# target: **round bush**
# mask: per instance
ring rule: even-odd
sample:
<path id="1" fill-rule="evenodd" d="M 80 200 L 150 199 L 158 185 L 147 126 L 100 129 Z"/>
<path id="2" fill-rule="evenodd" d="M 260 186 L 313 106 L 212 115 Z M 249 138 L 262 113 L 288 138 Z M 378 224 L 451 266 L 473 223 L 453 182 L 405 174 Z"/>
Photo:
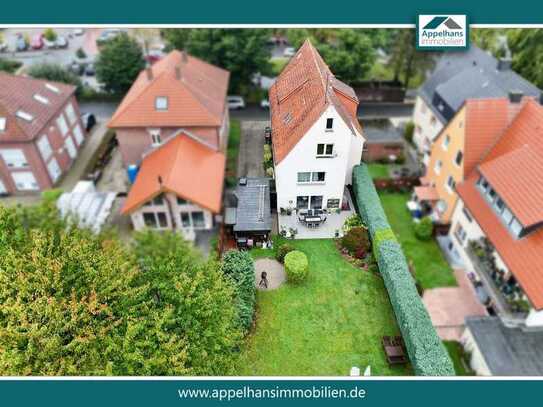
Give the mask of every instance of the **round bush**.
<path id="1" fill-rule="evenodd" d="M 415 235 L 419 240 L 426 241 L 432 239 L 433 229 L 433 225 L 432 220 L 428 217 L 424 217 L 418 222 L 414 224 L 414 231 Z"/>
<path id="2" fill-rule="evenodd" d="M 277 250 L 276 257 L 276 258 L 280 263 L 284 263 L 285 256 L 290 252 L 294 251 L 296 249 L 290 244 L 286 243 L 280 245 Z"/>
<path id="3" fill-rule="evenodd" d="M 368 252 L 370 246 L 370 242 L 367 230 L 363 227 L 352 227 L 341 239 L 341 245 L 350 255 L 360 259 L 364 258 Z"/>
<path id="4" fill-rule="evenodd" d="M 304 253 L 295 250 L 290 252 L 286 255 L 284 259 L 285 265 L 285 269 L 288 281 L 296 284 L 304 281 L 308 273 L 309 266 L 307 257 Z"/>

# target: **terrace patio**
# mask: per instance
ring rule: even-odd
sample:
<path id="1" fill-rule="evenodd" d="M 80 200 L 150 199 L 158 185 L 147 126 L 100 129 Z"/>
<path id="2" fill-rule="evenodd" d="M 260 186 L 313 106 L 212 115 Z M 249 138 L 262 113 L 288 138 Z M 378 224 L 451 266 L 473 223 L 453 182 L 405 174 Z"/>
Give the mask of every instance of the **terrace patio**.
<path id="1" fill-rule="evenodd" d="M 307 223 L 301 222 L 298 211 L 292 211 L 291 215 L 283 214 L 278 213 L 279 231 L 283 229 L 286 233 L 286 237 L 290 237 L 290 229 L 297 230 L 296 239 L 323 239 L 335 237 L 338 231 L 338 237 L 344 236 L 342 228 L 345 220 L 355 213 L 353 202 L 349 191 L 345 189 L 343 198 L 344 204 L 342 210 L 338 213 L 333 210 L 331 211 L 324 210 L 323 217 L 324 221 L 318 222 L 318 226 L 314 227 L 309 227 Z"/>

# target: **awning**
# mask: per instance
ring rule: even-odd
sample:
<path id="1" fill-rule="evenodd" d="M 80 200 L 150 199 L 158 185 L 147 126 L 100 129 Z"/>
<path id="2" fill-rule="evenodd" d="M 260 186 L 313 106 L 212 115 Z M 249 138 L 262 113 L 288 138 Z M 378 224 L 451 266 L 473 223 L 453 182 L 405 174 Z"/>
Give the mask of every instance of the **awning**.
<path id="1" fill-rule="evenodd" d="M 419 201 L 435 201 L 439 200 L 439 197 L 437 191 L 435 187 L 427 186 L 420 186 L 414 188 L 415 194 L 417 197 Z"/>

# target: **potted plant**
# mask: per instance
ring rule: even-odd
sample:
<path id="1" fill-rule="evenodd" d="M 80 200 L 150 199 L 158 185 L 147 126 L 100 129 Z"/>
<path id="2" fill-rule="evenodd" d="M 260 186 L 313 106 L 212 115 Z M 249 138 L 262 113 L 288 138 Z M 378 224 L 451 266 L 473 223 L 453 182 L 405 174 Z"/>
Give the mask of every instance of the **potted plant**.
<path id="1" fill-rule="evenodd" d="M 295 228 L 290 228 L 289 230 L 290 238 L 293 239 L 294 239 L 298 232 L 299 231 Z"/>
<path id="2" fill-rule="evenodd" d="M 335 232 L 335 238 L 339 238 L 339 229 L 336 229 Z"/>

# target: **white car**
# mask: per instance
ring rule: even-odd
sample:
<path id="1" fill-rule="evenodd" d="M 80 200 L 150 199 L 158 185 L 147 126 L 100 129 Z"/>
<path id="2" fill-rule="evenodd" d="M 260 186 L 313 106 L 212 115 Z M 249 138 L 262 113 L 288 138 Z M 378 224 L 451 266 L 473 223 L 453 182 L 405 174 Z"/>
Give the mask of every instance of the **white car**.
<path id="1" fill-rule="evenodd" d="M 73 30 L 73 34 L 76 36 L 80 36 L 83 35 L 85 30 L 82 28 L 77 28 Z"/>
<path id="2" fill-rule="evenodd" d="M 270 104 L 268 99 L 262 99 L 260 103 L 260 107 L 263 109 L 268 109 L 270 108 Z"/>
<path id="3" fill-rule="evenodd" d="M 295 48 L 291 47 L 288 47 L 284 49 L 283 54 L 284 57 L 290 57 L 294 56 L 296 52 Z"/>
<path id="4" fill-rule="evenodd" d="M 228 109 L 233 110 L 244 109 L 246 106 L 243 97 L 239 96 L 227 96 Z"/>

